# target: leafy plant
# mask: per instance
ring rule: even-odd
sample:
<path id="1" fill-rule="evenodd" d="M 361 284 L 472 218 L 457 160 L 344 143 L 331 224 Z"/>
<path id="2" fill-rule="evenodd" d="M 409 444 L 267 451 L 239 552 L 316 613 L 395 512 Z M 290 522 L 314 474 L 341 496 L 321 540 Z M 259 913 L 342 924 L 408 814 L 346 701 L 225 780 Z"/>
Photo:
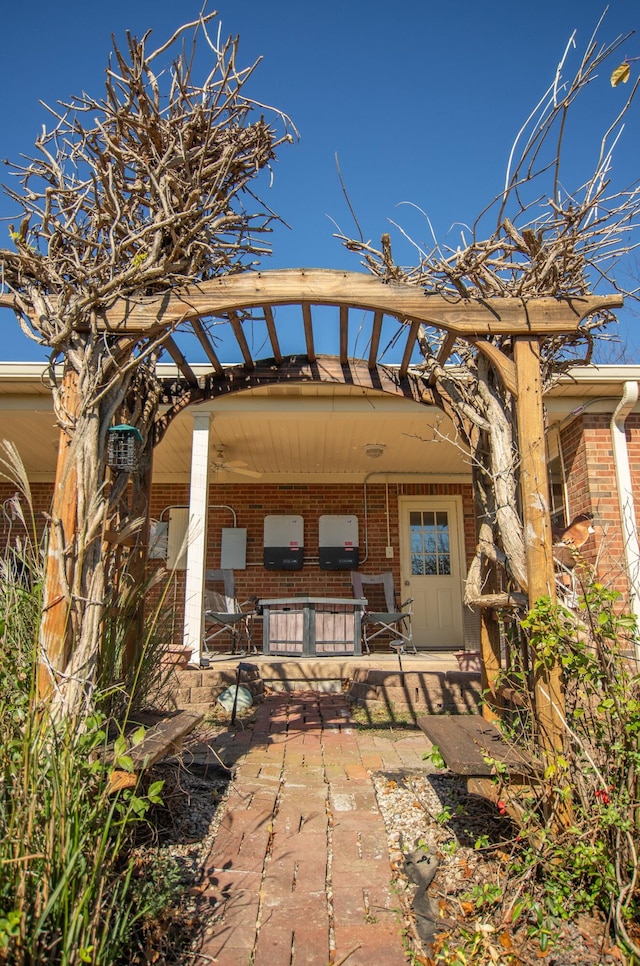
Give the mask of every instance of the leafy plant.
<path id="1" fill-rule="evenodd" d="M 600 910 L 613 923 L 619 941 L 640 959 L 640 951 L 630 935 L 629 923 L 640 915 L 639 872 L 637 842 L 640 835 L 640 679 L 634 657 L 636 626 L 634 618 L 620 611 L 620 595 L 593 580 L 585 569 L 577 612 L 544 598 L 538 601 L 520 625 L 534 674 L 559 660 L 562 671 L 565 701 L 563 750 L 547 763 L 537 785 L 537 799 L 521 802 L 527 808 L 520 848 L 511 870 L 535 885 L 542 902 L 535 914 L 537 932 L 547 943 L 554 930 L 544 925 L 547 916 L 550 922 Z M 526 707 L 513 714 L 508 734 L 521 744 L 528 733 L 533 755 L 536 751 L 532 709 Z M 509 676 L 510 687 L 520 687 L 520 703 L 529 701 L 529 670 L 516 664 Z M 549 813 L 548 802 L 557 803 Z"/>

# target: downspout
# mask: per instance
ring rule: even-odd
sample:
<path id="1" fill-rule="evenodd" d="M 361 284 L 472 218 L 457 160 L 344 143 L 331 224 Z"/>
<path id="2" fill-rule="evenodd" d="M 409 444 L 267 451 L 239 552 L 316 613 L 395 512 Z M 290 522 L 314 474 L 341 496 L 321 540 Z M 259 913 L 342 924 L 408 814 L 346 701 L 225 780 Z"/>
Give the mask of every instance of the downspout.
<path id="1" fill-rule="evenodd" d="M 630 591 L 631 609 L 640 627 L 640 552 L 631 474 L 625 428 L 626 419 L 638 401 L 639 391 L 638 382 L 628 381 L 624 383 L 622 397 L 612 417 L 610 426 L 624 544 L 625 562 Z M 637 653 L 640 658 L 640 643 L 636 643 Z"/>

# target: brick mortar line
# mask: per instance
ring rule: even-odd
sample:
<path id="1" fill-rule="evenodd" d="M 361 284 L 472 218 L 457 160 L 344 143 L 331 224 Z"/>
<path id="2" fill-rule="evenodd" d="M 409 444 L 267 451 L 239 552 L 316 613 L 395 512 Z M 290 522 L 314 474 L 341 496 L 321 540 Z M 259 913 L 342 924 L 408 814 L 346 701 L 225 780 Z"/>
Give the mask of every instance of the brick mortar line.
<path id="1" fill-rule="evenodd" d="M 267 869 L 272 855 L 275 821 L 279 810 L 282 792 L 285 781 L 284 773 L 287 754 L 287 745 L 285 741 L 277 793 L 273 808 L 271 821 L 272 825 L 271 833 L 265 854 L 258 893 L 258 908 L 256 916 L 254 943 L 249 960 L 249 966 L 254 966 L 261 927 L 264 902 L 264 885 Z M 288 733 L 290 704 L 288 701 L 287 706 L 287 716 L 286 733 Z"/>
<path id="2" fill-rule="evenodd" d="M 333 897 L 333 813 L 331 803 L 331 787 L 327 771 L 324 738 L 324 721 L 320 708 L 320 704 L 318 700 L 318 709 L 320 716 L 321 731 L 320 736 L 323 777 L 326 787 L 326 794 L 325 805 L 327 817 L 327 862 L 325 876 L 325 889 L 327 905 L 328 927 L 329 963 L 333 963 L 336 952 L 335 929 Z"/>

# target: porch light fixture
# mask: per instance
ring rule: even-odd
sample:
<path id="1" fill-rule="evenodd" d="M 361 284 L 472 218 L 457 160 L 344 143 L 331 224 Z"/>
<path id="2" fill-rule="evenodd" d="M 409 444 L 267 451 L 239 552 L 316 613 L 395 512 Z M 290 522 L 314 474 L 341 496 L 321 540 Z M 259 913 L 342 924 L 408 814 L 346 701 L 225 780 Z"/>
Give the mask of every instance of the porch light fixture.
<path id="1" fill-rule="evenodd" d="M 377 459 L 382 456 L 386 448 L 386 445 L 382 443 L 369 443 L 364 446 L 364 451 L 367 456 L 373 459 Z"/>

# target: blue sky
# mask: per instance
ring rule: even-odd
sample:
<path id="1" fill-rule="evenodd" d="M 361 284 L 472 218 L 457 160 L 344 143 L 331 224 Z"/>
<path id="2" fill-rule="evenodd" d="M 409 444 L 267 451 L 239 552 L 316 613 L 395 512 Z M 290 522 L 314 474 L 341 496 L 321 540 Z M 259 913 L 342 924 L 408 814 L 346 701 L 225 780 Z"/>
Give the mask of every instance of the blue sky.
<path id="1" fill-rule="evenodd" d="M 552 78 L 556 64 L 574 27 L 581 50 L 605 7 L 595 0 L 548 0 L 508 6 L 494 1 L 446 4 L 423 0 L 326 0 L 321 5 L 289 0 L 222 0 L 217 6 L 225 33 L 241 34 L 241 61 L 248 63 L 263 55 L 250 93 L 290 114 L 300 133 L 300 142 L 282 150 L 266 200 L 292 228 L 278 228 L 272 237 L 274 254 L 264 267 L 359 267 L 358 257 L 345 252 L 333 236 L 333 218 L 346 232 L 354 230 L 336 172 L 335 153 L 365 236 L 377 241 L 392 219 L 401 223 L 418 242 L 428 242 L 424 218 L 402 203 L 409 202 L 426 210 L 441 241 L 456 222 L 470 222 L 501 189 L 508 154 L 516 132 Z M 0 85 L 4 107 L 0 138 L 0 158 L 28 154 L 46 116 L 38 100 L 52 104 L 84 89 L 100 96 L 112 32 L 122 41 L 126 28 L 138 36 L 150 28 L 158 45 L 181 23 L 198 15 L 201 2 L 152 0 L 91 5 L 70 0 L 5 4 L 2 27 L 4 56 L 0 60 Z M 624 97 L 625 89 L 612 89 L 605 75 L 592 88 L 569 133 L 569 167 L 579 176 L 598 148 L 599 139 Z M 614 176 L 622 186 L 640 175 L 638 104 L 616 155 Z M 44 358 L 21 333 L 11 313 L 1 312 L 0 361 Z M 638 26 L 638 4 L 629 0 L 612 0 L 600 36 L 607 41 Z M 628 361 L 640 361 L 639 319 L 631 306 L 620 314 L 620 335 L 628 344 Z M 414 256 L 391 228 L 397 258 L 407 262 Z M 620 55 L 640 56 L 640 36 L 633 36 Z M 0 198 L 0 217 L 13 214 L 6 198 Z M 6 222 L 0 222 L 0 246 L 8 245 Z"/>

